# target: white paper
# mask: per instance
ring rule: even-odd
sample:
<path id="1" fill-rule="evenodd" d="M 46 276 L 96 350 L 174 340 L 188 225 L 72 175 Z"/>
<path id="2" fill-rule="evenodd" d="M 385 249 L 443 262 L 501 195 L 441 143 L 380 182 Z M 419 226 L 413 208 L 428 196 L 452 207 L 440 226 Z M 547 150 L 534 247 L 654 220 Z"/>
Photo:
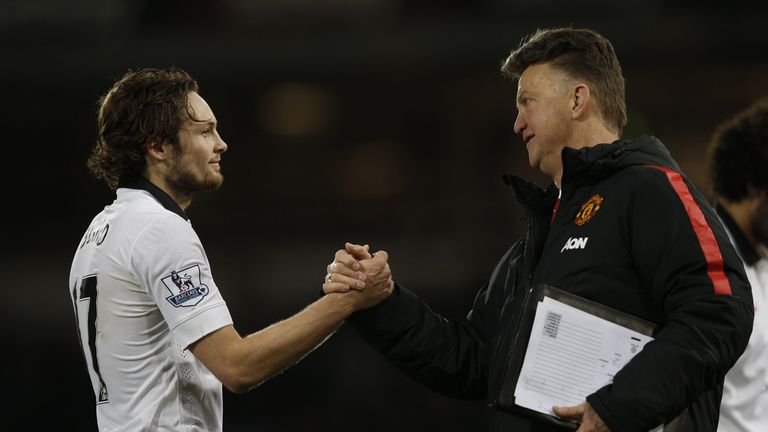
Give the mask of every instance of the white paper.
<path id="1" fill-rule="evenodd" d="M 515 391 L 516 404 L 546 414 L 552 414 L 552 406 L 573 406 L 584 402 L 586 397 L 610 382 L 618 371 L 653 338 L 613 323 L 545 296 L 537 306 L 531 336 Z"/>

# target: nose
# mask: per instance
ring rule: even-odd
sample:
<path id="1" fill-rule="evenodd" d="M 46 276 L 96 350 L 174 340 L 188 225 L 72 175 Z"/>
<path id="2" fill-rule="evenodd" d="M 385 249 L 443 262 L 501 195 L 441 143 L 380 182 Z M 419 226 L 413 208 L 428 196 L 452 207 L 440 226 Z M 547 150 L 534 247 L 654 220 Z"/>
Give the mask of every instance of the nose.
<path id="1" fill-rule="evenodd" d="M 214 150 L 217 153 L 223 153 L 227 151 L 228 146 L 224 140 L 222 138 L 217 131 L 217 141 Z"/>
<path id="2" fill-rule="evenodd" d="M 518 113 L 514 125 L 514 130 L 515 134 L 522 134 L 523 130 L 527 127 L 527 125 L 521 113 Z"/>

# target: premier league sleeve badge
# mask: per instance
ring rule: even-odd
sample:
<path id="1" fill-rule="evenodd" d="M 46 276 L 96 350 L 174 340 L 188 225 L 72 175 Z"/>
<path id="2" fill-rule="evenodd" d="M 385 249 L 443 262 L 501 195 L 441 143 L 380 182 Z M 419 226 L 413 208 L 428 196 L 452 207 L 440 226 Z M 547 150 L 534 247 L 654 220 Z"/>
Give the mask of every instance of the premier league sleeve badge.
<path id="1" fill-rule="evenodd" d="M 200 265 L 194 265 L 177 271 L 173 270 L 168 276 L 162 278 L 162 282 L 171 294 L 166 300 L 170 302 L 175 307 L 190 307 L 199 304 L 209 292 L 208 286 L 202 283 Z"/>

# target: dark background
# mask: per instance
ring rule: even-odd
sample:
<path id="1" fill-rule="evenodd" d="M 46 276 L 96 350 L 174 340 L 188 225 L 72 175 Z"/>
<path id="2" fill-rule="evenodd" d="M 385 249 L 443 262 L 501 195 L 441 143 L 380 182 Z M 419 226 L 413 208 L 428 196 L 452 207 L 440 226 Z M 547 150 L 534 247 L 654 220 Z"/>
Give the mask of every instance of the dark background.
<path id="1" fill-rule="evenodd" d="M 111 192 L 87 173 L 84 162 L 94 141 L 96 101 L 127 68 L 181 66 L 197 78 L 220 123 L 220 132 L 230 146 L 222 161 L 227 182 L 219 192 L 198 195 L 189 213 L 208 253 L 216 279 L 241 334 L 249 333 L 293 314 L 315 298 L 332 255 L 345 241 L 364 242 L 390 253 L 395 279 L 417 292 L 446 317 L 461 319 L 502 253 L 522 233 L 521 213 L 501 179 L 502 173 L 514 173 L 547 183 L 528 167 L 524 145 L 513 132 L 515 84 L 500 77 L 499 64 L 535 28 L 570 25 L 593 28 L 612 40 L 625 70 L 630 121 L 625 137 L 651 133 L 663 139 L 691 179 L 707 191 L 705 146 L 717 123 L 768 91 L 766 7 L 744 2 L 640 0 L 474 0 L 264 0 L 260 1 L 2 0 L 0 4 L 0 129 L 4 151 L 2 258 L 2 380 L 12 430 L 95 430 L 94 400 L 77 340 L 67 282 L 71 256 L 90 219 L 113 198 Z M 343 327 L 328 342 L 291 369 L 245 395 L 225 394 L 226 430 L 447 431 L 482 430 L 486 424 L 485 402 L 449 400 L 409 381 L 364 343 L 353 328 Z"/>

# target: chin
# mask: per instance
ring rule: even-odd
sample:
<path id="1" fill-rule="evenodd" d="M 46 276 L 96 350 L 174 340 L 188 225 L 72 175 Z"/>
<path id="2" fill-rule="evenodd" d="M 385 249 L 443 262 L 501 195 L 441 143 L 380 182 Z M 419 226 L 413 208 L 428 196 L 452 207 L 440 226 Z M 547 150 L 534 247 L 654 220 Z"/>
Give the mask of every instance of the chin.
<path id="1" fill-rule="evenodd" d="M 206 189 L 211 190 L 218 190 L 223 184 L 223 177 L 219 176 L 218 178 L 207 183 L 208 188 Z"/>
<path id="2" fill-rule="evenodd" d="M 210 176 L 203 180 L 198 182 L 196 186 L 196 191 L 213 191 L 217 190 L 222 186 L 223 182 L 223 176 L 219 175 L 214 176 Z"/>

